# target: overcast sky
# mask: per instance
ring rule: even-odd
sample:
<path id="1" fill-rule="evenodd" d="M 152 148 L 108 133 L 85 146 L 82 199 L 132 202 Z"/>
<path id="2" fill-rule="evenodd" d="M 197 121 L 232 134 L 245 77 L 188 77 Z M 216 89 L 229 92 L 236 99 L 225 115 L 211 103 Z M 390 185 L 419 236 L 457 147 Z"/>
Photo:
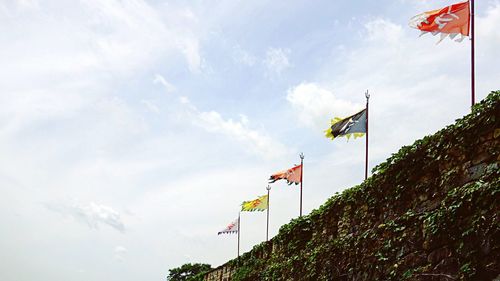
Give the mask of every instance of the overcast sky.
<path id="1" fill-rule="evenodd" d="M 169 269 L 187 262 L 203 262 L 217 266 L 236 256 L 236 235 L 217 236 L 217 232 L 237 217 L 240 203 L 264 194 L 269 174 L 299 164 L 298 153 L 304 152 L 304 207 L 307 214 L 337 192 L 362 182 L 364 171 L 364 139 L 331 141 L 322 135 L 332 117 L 349 115 L 363 108 L 365 90 L 370 90 L 370 167 L 375 166 L 403 146 L 435 132 L 468 112 L 470 103 L 470 41 L 459 43 L 446 39 L 437 46 L 438 38 L 428 34 L 418 39 L 419 32 L 408 27 L 408 19 L 416 14 L 455 3 L 449 0 L 313 1 L 244 1 L 230 0 L 202 1 L 84 0 L 75 1 L 1 0 L 0 9 L 0 279 L 6 281 L 118 281 L 163 280 Z M 477 100 L 483 99 L 491 90 L 499 90 L 500 64 L 500 0 L 476 1 L 477 45 Z M 271 192 L 271 235 L 276 235 L 280 226 L 298 216 L 299 188 L 277 181 Z M 243 213 L 241 224 L 242 252 L 265 239 L 265 213 Z"/>

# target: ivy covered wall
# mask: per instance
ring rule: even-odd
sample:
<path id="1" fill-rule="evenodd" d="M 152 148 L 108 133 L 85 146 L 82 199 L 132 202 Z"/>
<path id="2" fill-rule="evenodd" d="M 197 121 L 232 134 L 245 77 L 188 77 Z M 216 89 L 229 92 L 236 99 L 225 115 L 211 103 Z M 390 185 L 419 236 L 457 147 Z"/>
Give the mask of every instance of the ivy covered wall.
<path id="1" fill-rule="evenodd" d="M 427 136 L 411 145 L 403 147 L 385 162 L 374 168 L 372 176 L 361 184 L 334 196 L 318 209 L 281 227 L 279 234 L 270 241 L 255 246 L 252 251 L 213 270 L 205 276 L 205 280 L 428 280 L 476 280 L 481 281 L 500 280 L 500 92 L 493 92 L 479 104 L 475 105 L 471 114 L 431 136 Z"/>

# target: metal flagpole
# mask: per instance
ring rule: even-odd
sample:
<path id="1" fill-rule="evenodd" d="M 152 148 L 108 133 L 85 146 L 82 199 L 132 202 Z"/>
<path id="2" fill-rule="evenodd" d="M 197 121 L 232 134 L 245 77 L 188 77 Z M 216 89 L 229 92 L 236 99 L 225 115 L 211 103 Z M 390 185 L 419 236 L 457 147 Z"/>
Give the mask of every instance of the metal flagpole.
<path id="1" fill-rule="evenodd" d="M 472 107 L 475 103 L 475 40 L 474 31 L 475 27 L 474 20 L 474 0 L 469 0 L 471 11 L 471 63 L 471 99 Z"/>
<path id="2" fill-rule="evenodd" d="M 300 153 L 299 156 L 301 160 L 301 168 L 300 185 L 300 218 L 302 215 L 302 200 L 303 182 L 303 164 L 304 154 L 302 153 Z"/>
<path id="3" fill-rule="evenodd" d="M 366 100 L 366 133 L 365 154 L 365 180 L 367 179 L 368 173 L 368 153 L 369 127 L 368 120 L 369 122 L 369 100 L 370 96 L 367 89 L 365 94 Z"/>
<path id="4" fill-rule="evenodd" d="M 240 252 L 240 229 L 241 225 L 240 220 L 240 216 L 241 212 L 239 212 L 238 219 L 238 247 L 237 251 L 238 255 L 238 260 L 239 262 Z"/>
<path id="5" fill-rule="evenodd" d="M 267 192 L 267 219 L 266 236 L 266 241 L 269 241 L 268 236 L 269 238 L 269 213 L 270 203 L 269 205 L 270 197 L 270 192 L 271 188 L 269 184 L 266 188 Z"/>

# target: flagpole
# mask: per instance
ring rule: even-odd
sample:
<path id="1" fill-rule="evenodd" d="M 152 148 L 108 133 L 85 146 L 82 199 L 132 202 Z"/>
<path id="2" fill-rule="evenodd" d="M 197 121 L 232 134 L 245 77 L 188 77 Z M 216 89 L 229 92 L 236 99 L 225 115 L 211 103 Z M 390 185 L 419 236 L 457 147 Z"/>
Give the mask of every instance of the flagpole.
<path id="1" fill-rule="evenodd" d="M 238 217 L 238 244 L 237 242 L 238 246 L 237 252 L 238 254 L 238 261 L 239 263 L 240 251 L 240 229 L 241 225 L 240 220 L 240 216 L 241 212 L 239 212 Z"/>
<path id="2" fill-rule="evenodd" d="M 301 168 L 300 185 L 300 218 L 302 215 L 302 204 L 303 182 L 303 164 L 304 154 L 302 153 L 300 153 L 299 156 L 301 160 Z"/>
<path id="3" fill-rule="evenodd" d="M 470 4 L 471 12 L 471 99 L 472 107 L 475 103 L 475 38 L 474 31 L 475 27 L 474 20 L 474 0 L 469 0 Z"/>
<path id="4" fill-rule="evenodd" d="M 271 188 L 269 184 L 266 188 L 267 192 L 267 218 L 266 235 L 266 241 L 269 241 L 268 236 L 269 238 L 269 213 L 270 203 L 269 205 L 270 198 L 269 200 L 270 192 Z"/>
<path id="5" fill-rule="evenodd" d="M 365 91 L 366 103 L 366 129 L 365 155 L 365 180 L 367 179 L 368 173 L 368 157 L 369 137 L 369 100 L 370 96 L 367 89 L 366 93 Z"/>

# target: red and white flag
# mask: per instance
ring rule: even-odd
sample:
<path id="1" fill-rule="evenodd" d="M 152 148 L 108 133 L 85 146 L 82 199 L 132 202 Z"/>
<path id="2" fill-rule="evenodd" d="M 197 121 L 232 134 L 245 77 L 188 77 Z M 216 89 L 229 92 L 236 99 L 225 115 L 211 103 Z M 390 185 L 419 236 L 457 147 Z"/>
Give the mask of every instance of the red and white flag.
<path id="1" fill-rule="evenodd" d="M 454 4 L 441 9 L 425 12 L 410 19 L 409 25 L 414 28 L 421 30 L 422 34 L 430 33 L 434 35 L 440 34 L 440 39 L 438 43 L 448 36 L 453 40 L 457 35 L 461 36 L 454 41 L 460 42 L 467 36 L 469 36 L 470 26 L 470 14 L 469 1 L 466 2 Z"/>
<path id="2" fill-rule="evenodd" d="M 281 171 L 271 175 L 269 179 L 269 183 L 273 183 L 277 181 L 278 180 L 285 179 L 290 186 L 293 183 L 298 184 L 301 182 L 302 178 L 302 165 L 298 165 L 294 167 L 284 171 Z"/>
<path id="3" fill-rule="evenodd" d="M 222 234 L 226 234 L 237 233 L 239 229 L 239 220 L 238 218 L 236 219 L 230 223 L 222 230 L 218 232 L 218 235 Z"/>

